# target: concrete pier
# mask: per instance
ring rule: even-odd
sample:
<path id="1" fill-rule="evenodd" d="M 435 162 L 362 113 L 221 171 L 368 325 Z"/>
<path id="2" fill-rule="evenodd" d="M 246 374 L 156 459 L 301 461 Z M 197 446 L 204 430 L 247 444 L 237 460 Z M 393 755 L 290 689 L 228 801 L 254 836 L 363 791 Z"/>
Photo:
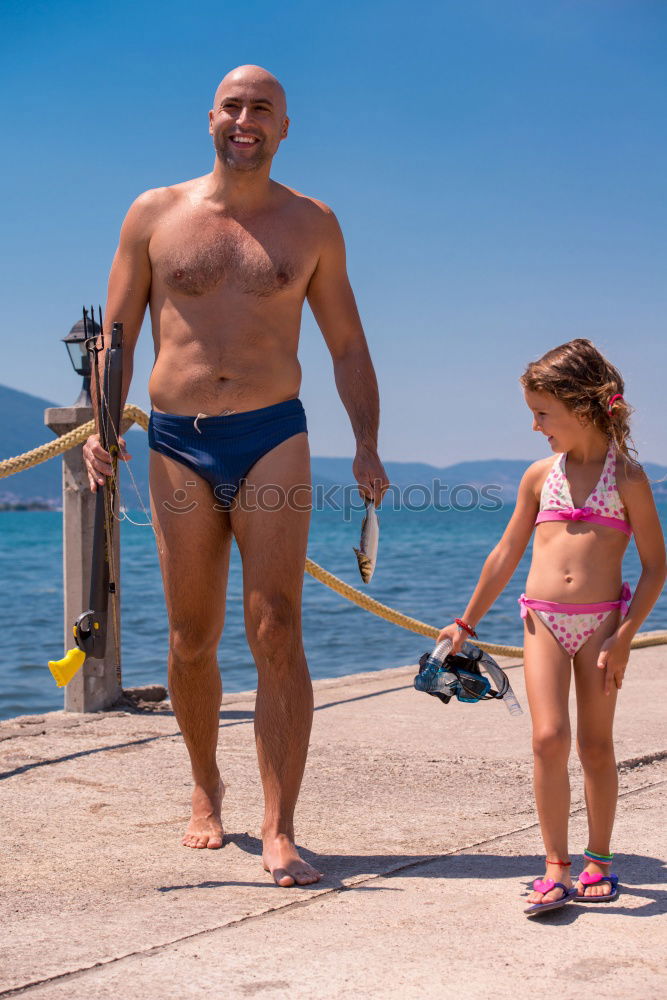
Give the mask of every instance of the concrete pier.
<path id="1" fill-rule="evenodd" d="M 444 705 L 411 689 L 414 666 L 317 682 L 311 750 L 297 816 L 298 841 L 327 875 L 319 885 L 302 889 L 275 888 L 260 866 L 261 791 L 253 746 L 253 693 L 225 696 L 220 718 L 219 756 L 228 788 L 223 812 L 228 837 L 222 851 L 193 851 L 179 845 L 188 816 L 190 784 L 186 752 L 167 701 L 146 712 L 55 713 L 0 722 L 0 794 L 3 820 L 0 997 L 12 995 L 51 1000 L 227 998 L 437 998 L 441 1000 L 506 1000 L 546 994 L 656 1000 L 667 994 L 662 950 L 665 938 L 665 825 L 667 645 L 634 651 L 618 707 L 617 744 L 621 786 L 614 845 L 623 891 L 617 902 L 606 905 L 571 904 L 536 922 L 521 914 L 528 883 L 543 872 L 543 852 L 533 806 L 529 715 L 514 719 L 501 704 Z M 580 769 L 573 752 L 571 846 L 576 874 L 587 836 Z M 517 696 L 525 707 L 522 673 L 516 661 L 506 661 Z"/>

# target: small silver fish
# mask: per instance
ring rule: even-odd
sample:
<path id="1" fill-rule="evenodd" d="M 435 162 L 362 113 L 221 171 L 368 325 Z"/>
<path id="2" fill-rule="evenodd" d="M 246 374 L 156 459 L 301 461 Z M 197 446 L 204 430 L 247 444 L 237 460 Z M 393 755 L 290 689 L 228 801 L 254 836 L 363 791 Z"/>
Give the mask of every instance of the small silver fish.
<path id="1" fill-rule="evenodd" d="M 360 573 L 364 583 L 369 583 L 373 575 L 376 564 L 379 538 L 379 522 L 376 510 L 372 501 L 366 500 L 366 513 L 362 524 L 360 544 L 359 548 L 354 548 L 357 557 Z"/>

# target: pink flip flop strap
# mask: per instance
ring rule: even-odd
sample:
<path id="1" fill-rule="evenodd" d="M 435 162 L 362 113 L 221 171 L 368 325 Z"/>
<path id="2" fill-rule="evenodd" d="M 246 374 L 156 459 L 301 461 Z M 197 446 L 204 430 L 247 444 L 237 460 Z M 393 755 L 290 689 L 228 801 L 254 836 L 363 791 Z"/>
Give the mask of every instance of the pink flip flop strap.
<path id="1" fill-rule="evenodd" d="M 535 879 L 533 883 L 533 889 L 538 892 L 542 893 L 546 893 L 552 890 L 555 886 L 555 881 L 550 878 L 545 879 Z"/>
<path id="2" fill-rule="evenodd" d="M 579 875 L 579 880 L 584 886 L 593 885 L 599 883 L 605 877 L 600 873 L 591 873 L 584 871 Z"/>

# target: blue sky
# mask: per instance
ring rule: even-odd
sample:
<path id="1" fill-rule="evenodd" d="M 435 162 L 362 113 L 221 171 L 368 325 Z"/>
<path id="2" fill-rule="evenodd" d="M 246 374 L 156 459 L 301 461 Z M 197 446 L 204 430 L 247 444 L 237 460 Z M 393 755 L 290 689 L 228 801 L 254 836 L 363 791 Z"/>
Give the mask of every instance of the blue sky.
<path id="1" fill-rule="evenodd" d="M 543 440 L 534 435 L 516 380 L 527 362 L 572 336 L 590 336 L 627 377 L 626 398 L 637 407 L 635 437 L 644 459 L 667 463 L 664 377 L 667 369 L 665 324 L 667 121 L 667 6 L 659 0 L 487 0 L 429 3 L 339 2 L 325 6 L 302 2 L 111 2 L 4 0 L 0 17 L 3 238 L 0 243 L 2 322 L 0 382 L 65 404 L 74 400 L 79 388 L 61 343 L 85 301 L 102 300 L 122 217 L 138 192 L 207 172 L 213 162 L 206 115 L 217 81 L 235 64 L 258 62 L 279 75 L 287 89 L 292 128 L 274 163 L 274 178 L 331 203 L 347 236 L 349 267 L 380 381 L 382 404 L 381 452 L 385 458 L 446 464 L 468 458 L 531 458 L 546 454 Z M 302 333 L 303 392 L 314 454 L 352 455 L 353 438 L 333 384 L 330 360 L 308 311 Z M 153 357 L 147 325 L 138 344 L 131 400 L 147 407 L 146 382 Z"/>

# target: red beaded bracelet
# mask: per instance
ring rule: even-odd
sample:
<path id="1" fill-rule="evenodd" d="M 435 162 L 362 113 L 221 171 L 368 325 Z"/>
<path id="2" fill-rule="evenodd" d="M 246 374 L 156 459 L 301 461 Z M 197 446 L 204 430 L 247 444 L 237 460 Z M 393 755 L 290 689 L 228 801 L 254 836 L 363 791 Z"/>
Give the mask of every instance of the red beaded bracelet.
<path id="1" fill-rule="evenodd" d="M 455 623 L 460 629 L 465 631 L 471 638 L 478 638 L 477 633 L 474 628 L 469 625 L 460 618 L 455 619 Z"/>

